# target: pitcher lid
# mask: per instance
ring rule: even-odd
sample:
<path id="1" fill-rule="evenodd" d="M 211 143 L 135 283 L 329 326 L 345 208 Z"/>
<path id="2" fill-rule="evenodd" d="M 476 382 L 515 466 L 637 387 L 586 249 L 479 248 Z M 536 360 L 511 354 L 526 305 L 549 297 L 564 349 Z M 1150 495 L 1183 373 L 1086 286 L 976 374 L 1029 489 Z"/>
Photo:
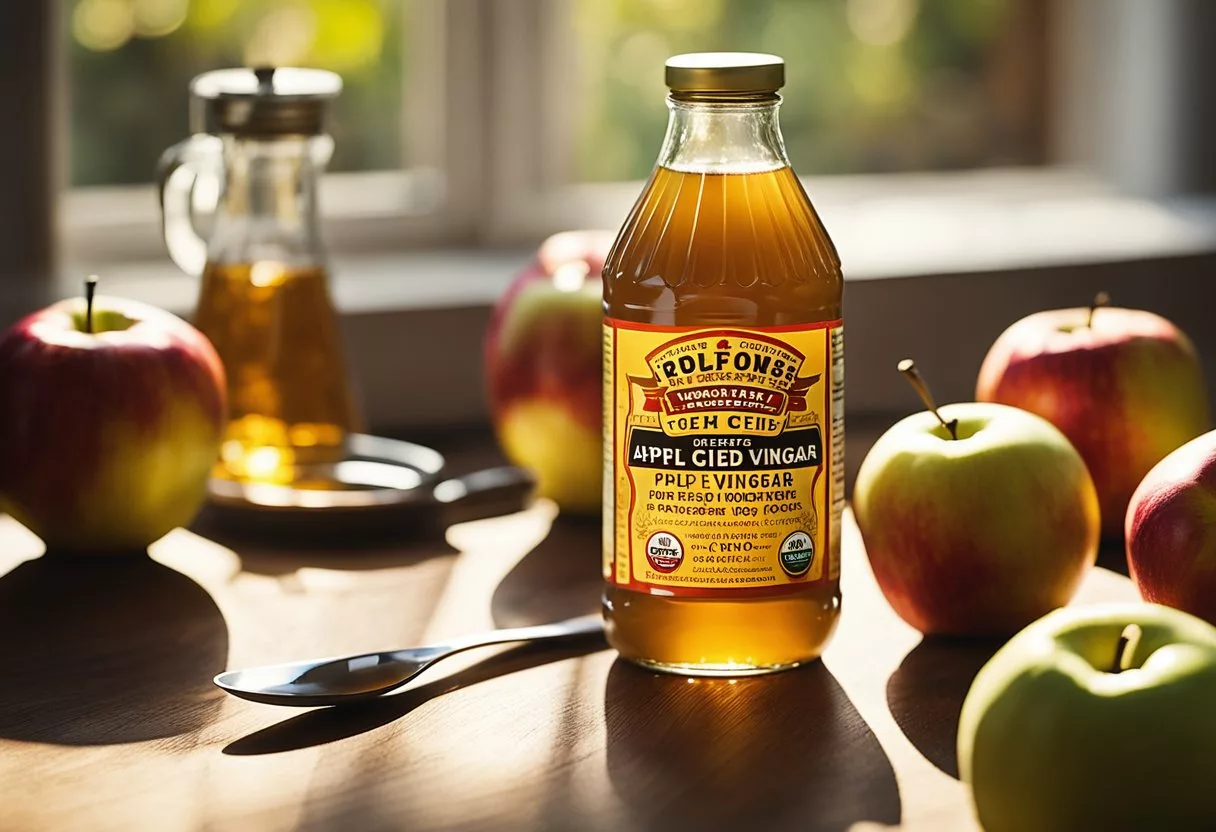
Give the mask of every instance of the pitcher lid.
<path id="1" fill-rule="evenodd" d="M 328 103 L 342 91 L 342 80 L 336 73 L 318 69 L 283 67 L 221 69 L 199 75 L 190 84 L 190 129 L 196 133 L 230 133 L 259 136 L 290 135 L 313 135 L 325 132 Z"/>

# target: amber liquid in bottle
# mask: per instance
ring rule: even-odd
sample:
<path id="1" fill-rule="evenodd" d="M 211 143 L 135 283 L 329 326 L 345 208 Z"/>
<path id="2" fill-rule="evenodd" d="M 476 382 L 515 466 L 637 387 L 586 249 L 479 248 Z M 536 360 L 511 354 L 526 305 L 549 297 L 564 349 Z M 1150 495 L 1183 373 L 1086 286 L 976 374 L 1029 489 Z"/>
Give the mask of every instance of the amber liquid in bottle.
<path id="1" fill-rule="evenodd" d="M 212 341 L 224 363 L 228 378 L 229 418 L 217 474 L 249 482 L 291 483 L 297 487 L 308 487 L 306 468 L 336 462 L 342 457 L 344 436 L 358 428 L 358 417 L 348 386 L 335 314 L 330 301 L 325 270 L 316 266 L 296 267 L 272 260 L 253 263 L 209 263 L 204 270 L 195 323 Z"/>
<path id="2" fill-rule="evenodd" d="M 682 102 L 672 96 L 672 121 L 660 162 L 621 231 L 604 269 L 605 314 L 618 320 L 671 327 L 763 327 L 840 320 L 842 311 L 842 281 L 837 254 L 784 154 L 776 124 L 776 102 L 743 104 Z M 839 518 L 842 505 L 841 472 L 837 464 L 823 521 L 832 527 L 825 577 L 786 594 L 725 599 L 679 597 L 635 591 L 607 582 L 604 601 L 609 642 L 626 658 L 660 669 L 697 674 L 765 672 L 799 664 L 819 656 L 835 627 L 839 613 Z"/>

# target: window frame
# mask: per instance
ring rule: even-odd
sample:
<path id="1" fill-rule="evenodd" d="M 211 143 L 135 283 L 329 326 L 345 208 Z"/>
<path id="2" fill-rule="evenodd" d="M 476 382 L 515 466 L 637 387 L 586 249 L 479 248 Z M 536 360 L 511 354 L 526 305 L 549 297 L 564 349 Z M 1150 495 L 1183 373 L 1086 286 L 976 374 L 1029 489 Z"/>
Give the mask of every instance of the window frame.
<path id="1" fill-rule="evenodd" d="M 403 95 L 402 120 L 411 155 L 405 170 L 328 174 L 322 196 L 328 237 L 335 252 L 412 250 L 419 247 L 497 245 L 531 241 L 569 225 L 613 227 L 642 183 L 579 184 L 562 181 L 574 148 L 575 105 L 566 86 L 568 68 L 576 64 L 576 46 L 569 34 L 573 9 L 567 0 L 402 0 L 409 3 L 408 53 L 413 64 Z M 1186 187 L 1188 177 L 1211 177 L 1193 160 L 1163 164 L 1136 157 L 1136 148 L 1153 139 L 1178 143 L 1169 131 L 1184 121 L 1177 100 L 1142 94 L 1137 100 L 1095 94 L 1112 72 L 1136 82 L 1183 86 L 1194 65 L 1154 70 L 1185 29 L 1187 11 L 1174 3 L 1144 4 L 1120 0 L 1114 9 L 1104 0 L 1021 0 L 1029 5 L 1028 20 L 1047 29 L 1046 69 L 1032 82 L 1048 93 L 1043 116 L 1050 125 L 1048 160 L 1087 165 L 1134 192 L 1164 195 Z M 101 266 L 116 259 L 148 260 L 163 257 L 155 198 L 149 185 L 66 190 L 58 219 L 66 262 L 82 267 Z M 48 54 L 56 78 L 65 75 L 62 48 L 53 44 Z M 59 32 L 56 13 L 42 14 L 39 24 Z M 59 140 L 51 170 L 63 171 L 63 142 Z M 1155 33 L 1152 38 L 1129 38 L 1128 29 Z M 1201 120 L 1194 123 L 1197 132 L 1213 129 Z"/>
<path id="2" fill-rule="evenodd" d="M 403 94 L 402 120 L 411 157 L 403 170 L 327 174 L 322 192 L 327 240 L 335 253 L 390 252 L 440 246 L 489 246 L 528 243 L 573 224 L 588 227 L 615 227 L 642 186 L 642 182 L 572 183 L 563 180 L 575 147 L 576 105 L 568 90 L 569 67 L 576 65 L 576 45 L 571 37 L 572 4 L 566 0 L 402 0 L 409 3 L 409 59 L 413 62 Z M 67 189 L 60 210 L 64 261 L 73 270 L 99 268 L 124 260 L 148 261 L 165 258 L 155 194 L 150 185 Z M 1022 0 L 1042 5 L 1053 0 Z"/>
<path id="3" fill-rule="evenodd" d="M 59 57 L 62 48 L 56 35 L 61 30 L 61 3 L 0 3 L 0 87 L 14 123 L 7 127 L 0 148 L 6 163 L 5 187 L 0 190 L 0 243 L 5 255 L 0 261 L 0 299 L 13 298 L 15 303 L 36 304 L 47 297 L 47 276 L 53 273 L 57 259 L 58 239 L 55 217 L 55 202 L 64 182 L 64 129 L 66 125 L 65 72 Z"/>

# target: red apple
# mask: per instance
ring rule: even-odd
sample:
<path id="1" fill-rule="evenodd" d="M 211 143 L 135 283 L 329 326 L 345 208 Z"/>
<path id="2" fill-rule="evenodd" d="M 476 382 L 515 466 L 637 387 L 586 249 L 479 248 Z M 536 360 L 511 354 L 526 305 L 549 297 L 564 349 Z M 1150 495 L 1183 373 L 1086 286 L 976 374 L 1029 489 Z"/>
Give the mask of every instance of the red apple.
<path id="1" fill-rule="evenodd" d="M 999 402 L 1027 410 L 1050 420 L 1067 436 L 1083 457 L 1097 487 L 1105 536 L 1122 536 L 1124 519 L 1131 494 L 1148 471 L 1167 454 L 1209 428 L 1209 405 L 1197 352 L 1186 335 L 1165 318 L 1143 310 L 1090 307 L 1047 311 L 1028 316 L 1009 327 L 992 346 L 979 373 L 976 396 L 979 401 Z"/>
<path id="2" fill-rule="evenodd" d="M 105 553 L 138 550 L 193 518 L 205 498 L 207 479 L 217 456 L 225 418 L 225 383 L 221 361 L 209 341 L 189 324 L 168 313 L 140 303 L 102 296 L 91 303 L 71 299 L 30 315 L 11 327 L 0 339 L 0 502 L 8 512 L 42 538 L 50 550 Z"/>
<path id="3" fill-rule="evenodd" d="M 1125 519 L 1127 556 L 1131 576 L 1144 599 L 1183 610 L 1216 624 L 1216 432 L 1209 432 L 1183 445 L 1153 467 L 1134 493 Z"/>
<path id="4" fill-rule="evenodd" d="M 596 512 L 602 503 L 602 268 L 614 235 L 606 231 L 574 231 L 553 235 L 540 246 L 535 261 L 518 274 L 495 308 L 485 342 L 485 369 L 489 402 L 497 436 L 507 458 L 537 474 L 538 493 L 556 501 L 565 511 Z"/>

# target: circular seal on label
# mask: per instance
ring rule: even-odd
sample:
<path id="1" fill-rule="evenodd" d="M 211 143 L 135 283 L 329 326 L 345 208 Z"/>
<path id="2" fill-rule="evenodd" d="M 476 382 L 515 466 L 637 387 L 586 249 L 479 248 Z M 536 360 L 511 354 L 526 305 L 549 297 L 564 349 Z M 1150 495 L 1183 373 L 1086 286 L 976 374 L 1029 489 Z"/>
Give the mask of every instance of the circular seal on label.
<path id="1" fill-rule="evenodd" d="M 813 562 L 815 553 L 814 548 L 814 543 L 810 535 L 803 531 L 796 531 L 786 536 L 781 545 L 779 555 L 780 564 L 785 572 L 792 577 L 799 577 L 807 573 Z"/>
<path id="2" fill-rule="evenodd" d="M 675 571 L 682 562 L 684 555 L 684 549 L 682 543 L 674 534 L 664 531 L 658 531 L 651 535 L 646 542 L 646 557 L 651 566 L 659 572 L 668 573 Z"/>

